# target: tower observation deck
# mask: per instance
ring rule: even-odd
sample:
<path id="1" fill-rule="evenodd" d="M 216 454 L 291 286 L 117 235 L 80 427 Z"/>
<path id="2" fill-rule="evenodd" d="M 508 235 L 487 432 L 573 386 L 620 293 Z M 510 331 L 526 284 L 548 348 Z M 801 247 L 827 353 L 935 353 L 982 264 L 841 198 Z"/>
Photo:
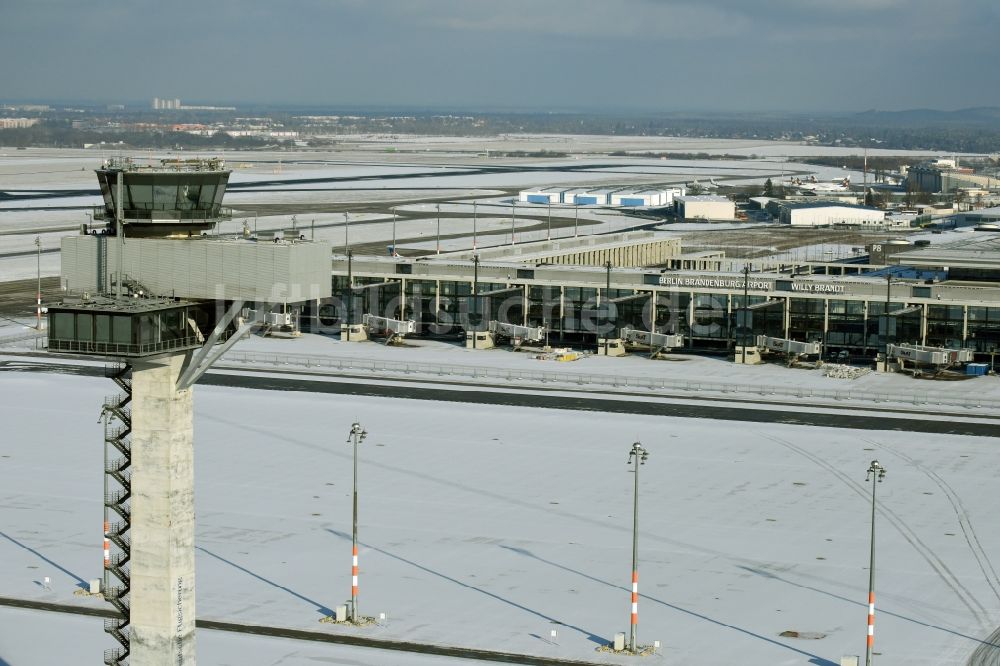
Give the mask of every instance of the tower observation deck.
<path id="1" fill-rule="evenodd" d="M 231 219 L 231 211 L 222 205 L 231 172 L 226 169 L 222 159 L 164 159 L 155 164 L 141 164 L 129 158 L 112 158 L 104 162 L 101 168 L 96 171 L 105 205 L 94 210 L 94 220 L 105 220 L 112 224 L 119 216 L 131 236 L 140 237 L 191 236 L 213 228 L 220 220 Z"/>

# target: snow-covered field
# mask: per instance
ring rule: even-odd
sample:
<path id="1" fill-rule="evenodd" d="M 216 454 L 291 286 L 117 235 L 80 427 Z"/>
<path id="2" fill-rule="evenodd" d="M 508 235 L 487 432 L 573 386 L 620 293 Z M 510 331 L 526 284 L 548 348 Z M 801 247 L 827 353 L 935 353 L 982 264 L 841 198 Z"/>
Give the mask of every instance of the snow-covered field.
<path id="1" fill-rule="evenodd" d="M 670 385 L 685 386 L 689 384 L 698 392 L 706 392 L 711 385 L 727 387 L 732 393 L 748 392 L 759 393 L 768 387 L 847 393 L 843 404 L 851 404 L 850 394 L 861 396 L 879 395 L 882 402 L 914 402 L 913 398 L 933 403 L 936 397 L 964 403 L 971 414 L 979 410 L 984 402 L 1000 405 L 1000 378 L 987 376 L 946 383 L 916 379 L 900 374 L 870 373 L 855 379 L 825 377 L 822 369 L 788 368 L 779 363 L 757 365 L 736 365 L 726 358 L 684 354 L 682 350 L 672 353 L 661 360 L 650 360 L 640 352 L 617 358 L 592 355 L 570 363 L 540 360 L 537 354 L 501 348 L 490 350 L 473 350 L 445 342 L 407 339 L 405 346 L 386 346 L 374 341 L 347 343 L 334 336 L 307 334 L 292 340 L 252 336 L 238 342 L 221 362 L 238 368 L 252 366 L 301 371 L 306 369 L 304 359 L 330 359 L 356 363 L 382 363 L 385 370 L 372 373 L 383 377 L 400 376 L 392 369 L 410 367 L 406 377 L 418 377 L 429 372 L 421 368 L 436 368 L 445 376 L 451 367 L 483 370 L 480 381 L 488 381 L 487 369 L 525 372 L 525 376 L 515 382 L 525 382 L 529 373 L 552 373 L 579 377 L 596 390 L 609 390 L 608 381 L 619 378 L 623 390 L 631 390 L 627 380 L 662 380 Z M 321 364 L 313 363 L 316 372 L 325 372 Z"/>
<path id="2" fill-rule="evenodd" d="M 355 419 L 371 432 L 360 453 L 360 607 L 364 613 L 389 615 L 386 626 L 356 631 L 382 637 L 619 663 L 594 649 L 627 627 L 633 481 L 625 464 L 630 443 L 639 439 L 652 453 L 640 477 L 640 643 L 662 642 L 656 663 L 721 664 L 837 664 L 841 655 L 863 653 L 866 609 L 870 486 L 863 482 L 868 463 L 876 457 L 889 469 L 885 483 L 878 486 L 876 651 L 882 664 L 961 664 L 1000 623 L 1000 584 L 994 564 L 1000 538 L 993 526 L 1000 461 L 996 439 L 731 422 L 237 389 L 200 386 L 196 390 L 198 617 L 343 631 L 317 622 L 324 612 L 349 597 L 351 457 L 345 434 Z M 0 415 L 8 426 L 0 445 L 0 595 L 95 604 L 72 594 L 78 582 L 101 575 L 101 432 L 96 418 L 109 381 L 62 375 L 3 373 Z M 254 652 L 255 638 L 226 637 L 256 664 L 306 664 L 337 657 L 337 647 L 305 646 L 298 657 L 271 645 Z M 47 630 L 47 616 L 18 611 L 16 623 L 0 623 L 0 657 L 25 653 L 32 636 Z M 86 646 L 101 647 L 98 624 L 89 623 Z M 217 639 L 202 632 L 207 657 Z M 782 637 L 789 630 L 812 638 Z M 50 575 L 51 592 L 38 583 Z"/>
<path id="3" fill-rule="evenodd" d="M 324 664 L 343 664 L 353 666 L 433 666 L 442 662 L 443 658 L 404 652 L 339 646 L 319 645 L 307 642 L 215 631 L 201 631 L 197 638 L 198 662 L 212 666 L 286 666 Z M 0 658 L 0 663 L 11 666 L 99 663 L 102 651 L 109 648 L 101 619 L 13 609 L 0 607 Z M 469 666 L 482 663 L 448 657 L 448 666 Z M 59 636 L 59 641 L 40 638 L 42 626 L 46 637 Z"/>
<path id="4" fill-rule="evenodd" d="M 652 452 L 641 478 L 639 642 L 663 644 L 653 663 L 726 664 L 831 664 L 864 650 L 870 497 L 863 473 L 875 456 L 890 470 L 879 491 L 877 647 L 879 664 L 962 664 L 1000 624 L 999 533 L 993 528 L 1000 458 L 997 439 L 720 421 L 198 386 L 196 401 L 199 617 L 347 632 L 317 621 L 329 608 L 344 602 L 350 591 L 350 452 L 344 441 L 351 422 L 359 419 L 371 432 L 361 460 L 361 610 L 389 615 L 385 625 L 356 631 L 373 636 L 623 664 L 594 649 L 627 627 L 631 526 L 631 477 L 625 464 L 630 443 L 638 439 Z M 654 138 L 523 136 L 485 140 L 429 137 L 352 137 L 354 152 L 230 154 L 236 182 L 367 176 L 364 187 L 407 188 L 355 191 L 348 182 L 292 191 L 232 192 L 228 205 L 423 199 L 444 194 L 457 200 L 442 206 L 444 236 L 471 230 L 471 198 L 498 204 L 498 188 L 568 183 L 643 182 L 762 174 L 748 169 L 784 170 L 783 155 L 858 152 L 757 142 Z M 0 415 L 6 425 L 0 451 L 0 595 L 97 605 L 72 593 L 80 582 L 101 575 L 102 445 L 97 415 L 111 382 L 60 374 L 2 372 Z M 563 365 L 504 351 L 474 352 L 439 343 L 394 349 L 307 335 L 299 340 L 250 340 L 233 351 L 553 371 L 562 373 L 840 389 L 897 396 L 945 389 L 903 377 L 870 375 L 854 381 L 823 378 L 815 371 L 736 366 L 721 360 L 687 357 L 674 362 L 592 357 Z M 90 662 L 111 645 L 95 620 L 0 609 L 0 665 Z M 442 660 L 201 631 L 198 638 L 203 664 L 425 664 Z M 89 151 L 0 150 L 0 192 L 57 189 L 92 191 L 102 154 Z M 99 204 L 98 196 L 82 195 L 10 203 L 0 213 L 0 231 L 38 230 L 87 222 L 85 212 L 39 208 Z M 613 168 L 572 173 L 555 172 L 560 165 L 610 164 L 583 152 L 616 149 L 757 154 L 767 161 L 665 163 L 649 159 L 615 158 Z M 487 146 L 492 150 L 560 150 L 581 156 L 551 161 L 552 171 L 459 176 L 454 167 L 516 164 L 459 153 Z M 437 208 L 413 202 L 420 219 L 401 221 L 396 233 L 413 248 L 433 248 Z M 349 231 L 351 243 L 389 241 L 391 217 L 358 212 Z M 298 214 L 297 227 L 338 244 L 343 241 L 343 213 Z M 949 397 L 1000 399 L 1000 381 L 987 377 L 947 385 Z M 0 280 L 34 277 L 36 257 L 30 254 L 0 259 Z M 581 210 L 581 233 L 622 228 L 629 219 Z M 0 235 L 0 254 L 31 251 L 32 233 Z M 509 221 L 479 217 L 479 228 L 500 243 Z M 259 229 L 291 227 L 291 215 L 259 217 Z M 58 254 L 42 254 L 42 274 L 58 274 Z M 377 179 L 442 167 L 434 177 Z M 43 249 L 54 247 L 65 232 L 42 232 Z M 378 155 L 387 143 L 416 152 Z M 467 239 L 453 239 L 443 249 L 465 249 Z M 547 206 L 524 207 L 525 214 L 544 215 Z M 7 322 L 0 336 L 22 331 Z"/>

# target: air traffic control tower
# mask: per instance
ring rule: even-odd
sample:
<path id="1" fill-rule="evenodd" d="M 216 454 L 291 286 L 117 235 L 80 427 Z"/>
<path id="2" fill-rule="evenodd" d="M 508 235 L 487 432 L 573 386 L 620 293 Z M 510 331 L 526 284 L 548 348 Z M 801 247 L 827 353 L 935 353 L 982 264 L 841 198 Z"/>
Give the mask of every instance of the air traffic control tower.
<path id="1" fill-rule="evenodd" d="M 109 160 L 97 172 L 105 202 L 94 218 L 106 222 L 102 229 L 86 228 L 62 241 L 63 301 L 48 310 L 48 351 L 108 359 L 119 393 L 105 400 L 104 596 L 122 616 L 105 622 L 105 628 L 121 645 L 104 653 L 105 665 L 188 666 L 195 664 L 195 552 L 193 384 L 230 346 L 256 326 L 287 322 L 287 314 L 305 302 L 331 296 L 331 246 L 327 243 L 307 241 L 291 232 L 262 241 L 247 233 L 228 237 L 208 233 L 229 216 L 221 204 L 230 173 L 220 160 L 164 161 L 154 165 L 140 165 L 130 160 Z"/>

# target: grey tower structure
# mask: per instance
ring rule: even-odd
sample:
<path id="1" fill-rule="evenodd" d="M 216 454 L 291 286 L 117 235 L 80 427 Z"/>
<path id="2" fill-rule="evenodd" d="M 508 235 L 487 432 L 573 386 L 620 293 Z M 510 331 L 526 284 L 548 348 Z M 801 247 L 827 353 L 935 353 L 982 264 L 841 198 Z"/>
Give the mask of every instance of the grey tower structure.
<path id="1" fill-rule="evenodd" d="M 229 174 L 220 160 L 165 161 L 155 165 L 140 165 L 130 160 L 107 161 L 97 172 L 105 203 L 95 217 L 108 223 L 100 230 L 83 228 L 81 235 L 64 239 L 62 271 L 64 301 L 49 308 L 48 350 L 54 352 L 103 357 L 113 361 L 111 375 L 122 392 L 105 400 L 105 595 L 122 616 L 106 622 L 105 629 L 120 645 L 104 654 L 105 663 L 138 666 L 190 666 L 195 663 L 194 438 L 192 423 L 193 383 L 238 339 L 279 310 L 282 317 L 301 303 L 330 296 L 330 244 L 311 242 L 290 234 L 261 242 L 252 236 L 224 237 L 204 234 L 229 216 L 222 203 Z"/>

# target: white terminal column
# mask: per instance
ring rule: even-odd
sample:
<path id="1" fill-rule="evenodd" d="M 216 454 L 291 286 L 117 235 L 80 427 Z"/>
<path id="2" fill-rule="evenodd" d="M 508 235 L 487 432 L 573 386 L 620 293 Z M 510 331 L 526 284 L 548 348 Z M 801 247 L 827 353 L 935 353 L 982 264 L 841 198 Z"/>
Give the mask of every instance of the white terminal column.
<path id="1" fill-rule="evenodd" d="M 187 354 L 174 354 L 164 357 L 137 360 L 133 363 L 131 545 L 131 663 L 135 666 L 191 666 L 195 664 L 195 627 L 194 478 L 192 389 L 177 390 L 176 385 Z"/>

